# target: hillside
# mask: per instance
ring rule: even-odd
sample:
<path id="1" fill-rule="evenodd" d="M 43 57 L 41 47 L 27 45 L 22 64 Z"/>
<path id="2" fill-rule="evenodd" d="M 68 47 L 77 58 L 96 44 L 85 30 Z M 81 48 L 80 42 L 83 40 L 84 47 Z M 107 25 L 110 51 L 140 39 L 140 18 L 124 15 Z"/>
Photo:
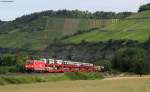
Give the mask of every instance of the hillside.
<path id="1" fill-rule="evenodd" d="M 0 20 L 0 26 L 6 22 Z"/>
<path id="2" fill-rule="evenodd" d="M 135 13 L 130 12 L 119 12 L 121 13 L 109 12 L 97 11 L 93 13 L 87 11 L 73 10 L 59 10 L 55 11 L 51 10 L 47 10 L 49 11 L 36 12 L 29 15 L 25 15 L 21 17 L 19 17 L 12 21 L 8 21 L 6 22 L 0 21 L 0 47 L 3 48 L 19 48 L 39 50 L 40 49 L 44 49 L 52 43 L 57 41 L 58 42 L 60 38 L 64 38 L 74 34 L 81 33 L 84 31 L 88 31 L 92 29 L 100 29 L 105 27 L 112 23 L 112 20 L 110 19 L 117 18 L 124 18 Z M 101 19 L 105 19 L 106 20 L 101 20 Z"/>
<path id="3" fill-rule="evenodd" d="M 126 39 L 137 40 L 142 42 L 146 40 L 150 37 L 150 25 L 149 27 L 150 21 L 150 11 L 143 11 L 145 12 L 141 12 L 128 17 L 129 18 L 119 20 L 118 22 L 115 22 L 108 26 L 103 30 L 97 30 L 90 32 L 89 32 L 82 34 L 70 37 L 70 38 L 64 40 L 64 42 L 69 43 L 79 43 L 83 40 L 92 42 L 95 41 L 104 41 L 112 39 Z"/>
<path id="4" fill-rule="evenodd" d="M 85 31 L 94 28 L 101 28 L 101 20 L 91 19 L 82 19 L 64 18 L 55 18 L 47 16 L 41 16 L 41 17 L 28 21 L 24 20 L 24 22 L 23 22 L 18 19 L 14 21 L 6 23 L 2 25 L 0 25 L 0 47 L 11 48 L 24 48 L 37 49 L 41 49 L 46 47 L 55 40 L 65 36 L 67 35 L 71 35 L 79 31 Z M 107 23 L 109 24 L 109 20 Z"/>

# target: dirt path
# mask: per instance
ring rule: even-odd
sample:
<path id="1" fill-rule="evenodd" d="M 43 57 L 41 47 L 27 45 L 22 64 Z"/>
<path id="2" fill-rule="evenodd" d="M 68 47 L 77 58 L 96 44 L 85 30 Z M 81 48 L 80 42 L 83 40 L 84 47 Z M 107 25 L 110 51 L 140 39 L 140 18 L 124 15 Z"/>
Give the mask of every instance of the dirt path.
<path id="1" fill-rule="evenodd" d="M 144 79 L 142 78 L 146 79 L 150 78 L 150 76 L 143 76 L 141 77 L 137 76 L 133 76 L 121 77 L 117 76 L 117 77 L 106 78 L 103 80 L 114 80 L 127 79 L 142 79 L 140 78 Z"/>

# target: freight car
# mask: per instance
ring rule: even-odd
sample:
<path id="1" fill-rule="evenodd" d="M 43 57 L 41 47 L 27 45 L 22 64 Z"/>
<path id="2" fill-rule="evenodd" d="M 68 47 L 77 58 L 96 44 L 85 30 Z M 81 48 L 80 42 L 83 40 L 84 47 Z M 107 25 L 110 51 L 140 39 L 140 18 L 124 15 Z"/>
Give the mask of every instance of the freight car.
<path id="1" fill-rule="evenodd" d="M 62 60 L 50 59 L 42 59 L 38 60 L 27 60 L 26 64 L 25 65 L 25 69 L 29 72 L 44 72 L 53 73 L 57 73 L 72 72 L 96 72 L 97 70 L 97 66 L 93 65 L 95 64 L 87 63 L 78 62 L 66 61 Z"/>

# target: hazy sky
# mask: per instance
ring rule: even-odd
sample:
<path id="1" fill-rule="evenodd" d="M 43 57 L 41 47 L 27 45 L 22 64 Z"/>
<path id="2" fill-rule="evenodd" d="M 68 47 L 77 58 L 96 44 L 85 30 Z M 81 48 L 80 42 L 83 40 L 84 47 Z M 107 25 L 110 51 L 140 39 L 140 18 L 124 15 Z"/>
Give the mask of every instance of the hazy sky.
<path id="1" fill-rule="evenodd" d="M 68 9 L 72 10 L 76 9 L 83 10 L 87 10 L 92 12 L 97 11 L 115 11 L 113 12 L 129 11 L 136 12 L 138 10 L 139 6 L 148 3 L 150 3 L 150 0 L 13 0 L 16 2 L 10 3 L 5 3 L 0 2 L 0 19 L 3 20 L 7 21 L 8 20 L 12 20 L 23 15 L 28 14 L 35 12 L 39 12 L 43 10 L 49 10 L 54 9 L 52 10 L 64 9 Z"/>

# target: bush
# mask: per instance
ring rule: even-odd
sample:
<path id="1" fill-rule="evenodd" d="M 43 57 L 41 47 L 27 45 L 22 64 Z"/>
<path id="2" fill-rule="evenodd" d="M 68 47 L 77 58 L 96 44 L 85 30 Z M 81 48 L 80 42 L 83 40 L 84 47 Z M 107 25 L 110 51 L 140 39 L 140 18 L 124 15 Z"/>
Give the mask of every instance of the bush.
<path id="1" fill-rule="evenodd" d="M 86 77 L 83 73 L 75 72 L 76 73 L 68 72 L 70 73 L 65 73 L 66 77 L 67 76 L 72 80 L 87 80 L 87 75 Z"/>
<path id="2" fill-rule="evenodd" d="M 35 80 L 37 82 L 46 82 L 47 80 L 43 77 L 36 77 Z"/>
<path id="3" fill-rule="evenodd" d="M 12 55 L 14 54 L 3 54 L 5 55 L 1 55 L 0 58 L 0 74 L 3 74 L 11 72 L 11 73 L 18 72 L 24 72 L 25 70 L 23 66 L 25 63 L 27 59 L 27 55 L 23 54 L 14 55 L 16 54 Z"/>
<path id="4" fill-rule="evenodd" d="M 43 77 L 39 77 L 29 76 L 31 77 L 27 76 L 29 77 L 17 76 L 19 77 L 15 76 L 14 77 L 12 76 L 4 76 L 0 78 L 0 85 L 11 84 L 17 84 L 30 83 L 42 82 L 46 82 L 47 80 Z"/>
<path id="5" fill-rule="evenodd" d="M 99 60 L 95 62 L 94 63 L 99 66 L 104 66 L 104 70 L 102 71 L 110 71 L 112 66 L 111 63 L 111 61 L 107 60 Z"/>
<path id="6" fill-rule="evenodd" d="M 14 66 L 1 66 L 0 69 L 0 74 L 12 73 L 16 72 L 16 67 Z"/>
<path id="7" fill-rule="evenodd" d="M 0 80 L 0 85 L 5 85 L 6 84 L 6 80 L 5 82 L 1 77 Z"/>
<path id="8" fill-rule="evenodd" d="M 88 80 L 101 79 L 104 77 L 98 73 L 88 73 L 74 72 L 67 72 L 69 73 L 65 73 L 65 76 L 69 77 L 71 80 Z"/>
<path id="9" fill-rule="evenodd" d="M 8 69 L 3 67 L 0 67 L 0 74 L 4 74 L 8 73 Z"/>
<path id="10" fill-rule="evenodd" d="M 112 64 L 113 68 L 119 70 L 123 72 L 134 72 L 134 73 L 142 75 L 143 74 L 148 72 L 146 71 L 150 71 L 146 69 L 150 66 L 147 66 L 147 61 L 145 59 L 145 53 L 144 49 L 140 48 L 122 48 L 118 50 L 113 60 L 112 59 Z"/>

